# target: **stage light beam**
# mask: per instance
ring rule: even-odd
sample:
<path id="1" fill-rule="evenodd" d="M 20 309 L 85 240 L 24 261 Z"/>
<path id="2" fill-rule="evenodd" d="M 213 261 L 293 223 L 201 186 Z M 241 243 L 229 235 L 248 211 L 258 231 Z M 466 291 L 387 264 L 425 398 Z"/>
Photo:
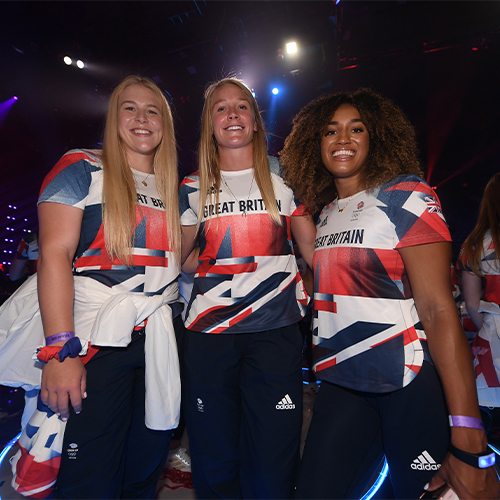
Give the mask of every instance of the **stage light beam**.
<path id="1" fill-rule="evenodd" d="M 298 53 L 297 52 L 297 46 L 296 42 L 290 42 L 286 44 L 286 49 L 288 54 Z"/>

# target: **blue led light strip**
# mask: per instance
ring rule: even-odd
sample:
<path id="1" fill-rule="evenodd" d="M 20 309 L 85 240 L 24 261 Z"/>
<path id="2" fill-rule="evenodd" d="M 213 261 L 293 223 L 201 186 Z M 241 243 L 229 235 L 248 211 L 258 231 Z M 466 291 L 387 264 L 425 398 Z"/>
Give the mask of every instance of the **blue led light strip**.
<path id="1" fill-rule="evenodd" d="M 384 464 L 380 473 L 376 481 L 364 496 L 359 500 L 370 500 L 375 494 L 379 489 L 386 478 L 388 474 L 389 470 L 388 464 L 386 459 L 384 456 Z"/>
<path id="2" fill-rule="evenodd" d="M 15 436 L 12 440 L 9 441 L 0 455 L 0 467 L 5 457 L 13 446 L 14 446 L 21 435 L 21 431 L 19 434 Z"/>
<path id="3" fill-rule="evenodd" d="M 0 468 L 1 466 L 3 461 L 11 449 L 17 442 L 17 441 L 21 435 L 21 432 L 9 441 L 3 450 L 0 454 Z M 2 500 L 1 496 L 0 500 Z"/>

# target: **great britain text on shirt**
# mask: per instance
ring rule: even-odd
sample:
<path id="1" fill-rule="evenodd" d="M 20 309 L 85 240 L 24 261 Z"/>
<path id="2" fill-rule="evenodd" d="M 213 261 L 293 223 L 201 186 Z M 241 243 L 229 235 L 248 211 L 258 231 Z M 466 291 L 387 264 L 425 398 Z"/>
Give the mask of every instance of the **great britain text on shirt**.
<path id="1" fill-rule="evenodd" d="M 219 214 L 227 214 L 238 213 L 245 214 L 248 212 L 255 212 L 262 213 L 266 211 L 266 208 L 263 200 L 259 198 L 260 199 L 249 199 L 245 200 L 220 202 L 217 204 L 207 204 L 204 208 L 204 219 Z M 281 213 L 281 200 L 276 199 L 278 209 Z"/>

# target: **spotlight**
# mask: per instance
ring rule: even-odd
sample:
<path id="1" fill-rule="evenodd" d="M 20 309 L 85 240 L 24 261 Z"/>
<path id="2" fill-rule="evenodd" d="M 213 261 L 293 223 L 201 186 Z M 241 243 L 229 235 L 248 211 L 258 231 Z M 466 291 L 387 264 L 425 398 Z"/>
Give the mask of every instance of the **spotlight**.
<path id="1" fill-rule="evenodd" d="M 297 51 L 297 46 L 296 42 L 291 42 L 286 44 L 286 49 L 288 54 L 296 53 Z"/>
<path id="2" fill-rule="evenodd" d="M 80 60 L 77 60 L 76 64 L 79 69 L 83 69 L 85 66 L 84 62 Z"/>
<path id="3" fill-rule="evenodd" d="M 69 56 L 65 56 L 63 59 L 63 60 L 66 65 L 70 65 L 72 64 L 72 60 Z"/>
<path id="4" fill-rule="evenodd" d="M 255 98 L 256 98 L 256 94 L 255 91 L 251 91 L 252 96 Z"/>
<path id="5" fill-rule="evenodd" d="M 16 102 L 18 99 L 18 97 L 17 96 L 13 96 L 13 98 Z"/>
<path id="6" fill-rule="evenodd" d="M 276 87 L 275 86 L 272 90 L 273 95 L 277 95 L 279 93 L 279 89 Z"/>

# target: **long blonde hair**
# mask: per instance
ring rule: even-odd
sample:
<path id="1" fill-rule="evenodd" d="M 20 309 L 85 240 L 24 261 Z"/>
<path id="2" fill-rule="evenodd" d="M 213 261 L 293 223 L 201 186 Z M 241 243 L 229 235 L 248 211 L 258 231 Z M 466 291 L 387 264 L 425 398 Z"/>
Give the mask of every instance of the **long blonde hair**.
<path id="1" fill-rule="evenodd" d="M 483 251 L 483 244 L 486 233 L 489 229 L 491 235 L 495 251 L 496 260 L 499 261 L 500 251 L 500 173 L 497 173 L 491 178 L 486 187 L 484 193 L 481 203 L 478 221 L 474 229 L 466 240 L 464 247 L 468 264 L 474 273 L 478 276 L 482 276 L 481 265 L 481 259 Z M 490 261 L 491 265 L 495 261 Z"/>
<path id="2" fill-rule="evenodd" d="M 128 265 L 133 265 L 132 248 L 134 244 L 136 224 L 135 212 L 137 199 L 137 194 L 134 180 L 123 143 L 118 131 L 119 100 L 122 93 L 129 86 L 139 84 L 152 91 L 161 104 L 161 113 L 163 120 L 163 137 L 155 152 L 153 165 L 158 193 L 165 207 L 169 248 L 180 263 L 180 242 L 181 236 L 178 197 L 177 151 L 172 114 L 166 98 L 154 82 L 148 78 L 132 75 L 125 78 L 114 90 L 110 98 L 103 140 L 103 219 L 106 250 L 111 259 L 116 258 Z"/>
<path id="3" fill-rule="evenodd" d="M 217 144 L 213 133 L 212 114 L 212 100 L 214 92 L 226 84 L 233 84 L 242 90 L 251 107 L 257 128 L 253 136 L 253 167 L 256 182 L 261 194 L 267 212 L 275 224 L 282 225 L 271 177 L 267 149 L 266 133 L 257 103 L 250 90 L 243 82 L 235 78 L 225 78 L 209 85 L 205 92 L 205 98 L 201 121 L 201 136 L 199 150 L 199 170 L 200 196 L 198 214 L 198 228 L 202 219 L 206 202 L 209 196 L 210 203 L 214 203 L 213 197 L 215 193 L 215 205 L 218 206 L 221 180 L 220 167 L 220 161 Z"/>

